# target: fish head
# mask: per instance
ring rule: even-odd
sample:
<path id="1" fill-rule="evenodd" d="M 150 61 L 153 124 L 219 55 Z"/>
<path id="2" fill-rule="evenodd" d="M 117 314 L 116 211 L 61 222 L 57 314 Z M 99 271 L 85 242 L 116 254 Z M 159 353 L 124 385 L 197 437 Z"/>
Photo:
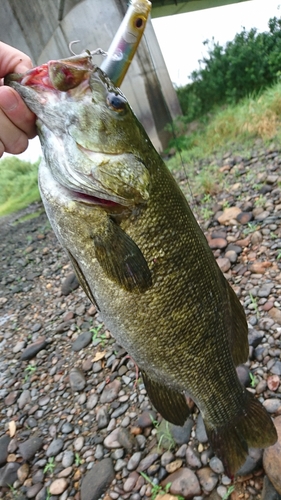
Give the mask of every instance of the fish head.
<path id="1" fill-rule="evenodd" d="M 150 142 L 143 128 L 135 116 L 122 92 L 110 80 L 101 69 L 93 64 L 90 54 L 57 61 L 52 61 L 30 70 L 24 75 L 13 74 L 8 76 L 5 83 L 16 89 L 28 106 L 37 116 L 37 126 L 45 162 L 55 180 L 78 197 L 78 193 L 84 196 L 84 202 L 97 203 L 101 200 L 126 206 L 134 205 L 146 202 L 149 196 L 150 174 L 145 160 L 146 151 Z"/>

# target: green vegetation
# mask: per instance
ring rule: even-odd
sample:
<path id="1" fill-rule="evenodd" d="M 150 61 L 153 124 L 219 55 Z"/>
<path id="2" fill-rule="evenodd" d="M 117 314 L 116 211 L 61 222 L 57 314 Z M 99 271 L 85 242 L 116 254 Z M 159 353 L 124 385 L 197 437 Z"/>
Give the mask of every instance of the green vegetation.
<path id="1" fill-rule="evenodd" d="M 176 444 L 170 430 L 170 426 L 171 424 L 163 419 L 161 423 L 156 420 L 150 415 L 151 420 L 154 427 L 157 431 L 157 435 L 158 447 L 159 449 L 161 447 L 165 449 L 170 450 L 174 448 Z"/>
<path id="2" fill-rule="evenodd" d="M 258 379 L 250 372 L 249 371 L 250 383 L 251 387 L 254 388 L 256 387 L 258 383 Z"/>
<path id="3" fill-rule="evenodd" d="M 232 492 L 234 492 L 235 488 L 233 485 L 229 487 L 226 493 L 223 497 L 222 500 L 228 500 Z"/>
<path id="4" fill-rule="evenodd" d="M 0 179 L 0 216 L 6 215 L 10 213 L 15 212 L 26 207 L 33 202 L 40 200 L 40 197 L 37 182 L 39 160 L 34 164 L 21 160 L 16 157 L 12 156 L 0 160 L 0 170 L 1 174 Z"/>
<path id="5" fill-rule="evenodd" d="M 47 464 L 45 465 L 44 470 L 43 469 L 44 474 L 48 473 L 52 474 L 54 472 L 55 466 L 55 459 L 54 457 L 50 457 L 48 460 Z"/>
<path id="6" fill-rule="evenodd" d="M 141 472 L 140 473 L 143 477 L 151 486 L 151 500 L 155 500 L 156 496 L 160 494 L 163 494 L 168 493 L 172 483 L 168 483 L 165 487 L 163 487 L 154 483 L 153 482 L 145 473 Z M 178 500 L 184 500 L 183 497 L 179 496 L 178 495 Z"/>
<path id="7" fill-rule="evenodd" d="M 105 344 L 107 338 L 105 333 L 100 333 L 100 331 L 103 327 L 103 325 L 100 325 L 89 330 L 93 334 L 92 336 L 92 341 L 93 343 L 97 339 L 103 348 Z"/>
<path id="8" fill-rule="evenodd" d="M 269 20 L 267 32 L 258 33 L 256 27 L 247 32 L 244 27 L 241 32 L 237 33 L 233 41 L 227 42 L 226 46 L 222 47 L 212 39 L 204 42 L 208 50 L 208 55 L 199 62 L 200 66 L 198 70 L 192 72 L 191 77 L 192 83 L 178 89 L 178 95 L 184 114 L 189 121 L 199 118 L 213 110 L 217 106 L 225 104 L 235 104 L 243 98 L 251 94 L 257 95 L 260 91 L 277 82 L 280 77 L 281 65 L 281 20 L 275 17 Z"/>
<path id="9" fill-rule="evenodd" d="M 79 453 L 76 452 L 75 455 L 75 466 L 77 466 L 77 467 L 83 463 L 83 462 L 79 454 Z"/>
<path id="10" fill-rule="evenodd" d="M 26 374 L 25 375 L 24 381 L 27 382 L 29 378 L 36 370 L 36 366 L 34 365 L 29 364 L 25 369 Z"/>

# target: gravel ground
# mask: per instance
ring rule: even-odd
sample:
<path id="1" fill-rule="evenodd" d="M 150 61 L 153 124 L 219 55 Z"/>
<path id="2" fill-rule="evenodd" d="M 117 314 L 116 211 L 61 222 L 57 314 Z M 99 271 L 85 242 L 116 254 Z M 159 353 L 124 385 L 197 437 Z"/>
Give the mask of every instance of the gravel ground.
<path id="1" fill-rule="evenodd" d="M 223 466 L 210 449 L 202 420 L 196 408 L 191 401 L 192 415 L 183 428 L 169 425 L 152 408 L 140 377 L 136 381 L 136 370 L 133 362 L 111 336 L 74 278 L 68 258 L 57 242 L 40 204 L 35 204 L 23 212 L 1 220 L 0 351 L 0 498 L 51 500 L 147 499 L 169 489 L 169 495 L 158 497 L 164 500 L 171 500 L 179 495 L 187 499 L 276 500 L 281 497 L 281 441 L 263 454 L 263 450 L 251 450 L 248 459 L 234 482 L 224 474 Z M 275 420 L 277 429 L 281 428 L 281 362 L 280 358 L 281 314 L 281 153 L 274 147 L 266 150 L 259 147 L 246 158 L 228 155 L 216 160 L 230 188 L 212 197 L 211 208 L 199 221 L 220 266 L 244 305 L 249 325 L 250 356 L 248 363 L 237 368 L 240 380 L 258 397 Z M 210 203 L 210 197 L 196 197 L 195 208 Z M 185 182 L 178 178 L 185 190 Z M 24 220 L 32 214 L 38 216 Z M 198 172 L 203 165 L 198 162 Z"/>

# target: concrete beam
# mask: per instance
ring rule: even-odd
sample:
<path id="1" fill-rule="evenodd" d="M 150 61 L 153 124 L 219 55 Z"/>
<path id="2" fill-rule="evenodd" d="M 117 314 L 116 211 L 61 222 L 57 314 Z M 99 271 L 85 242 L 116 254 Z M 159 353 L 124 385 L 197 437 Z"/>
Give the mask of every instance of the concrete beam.
<path id="1" fill-rule="evenodd" d="M 243 2 L 248 0 L 176 0 L 152 0 L 152 18 L 162 17 L 190 12 L 209 8 L 222 6 L 230 4 Z"/>

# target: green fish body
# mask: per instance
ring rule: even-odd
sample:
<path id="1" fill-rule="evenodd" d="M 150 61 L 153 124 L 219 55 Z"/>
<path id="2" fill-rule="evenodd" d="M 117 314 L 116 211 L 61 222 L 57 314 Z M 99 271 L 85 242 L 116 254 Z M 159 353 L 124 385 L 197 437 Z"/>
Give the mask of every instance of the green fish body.
<path id="1" fill-rule="evenodd" d="M 105 323 L 119 344 L 125 348 L 141 369 L 144 382 L 151 402 L 167 421 L 183 426 L 189 412 L 185 396 L 190 396 L 201 411 L 211 445 L 224 464 L 227 474 L 234 474 L 246 459 L 248 447 L 266 447 L 275 443 L 277 436 L 272 420 L 258 400 L 241 385 L 236 374 L 236 366 L 246 361 L 248 356 L 247 323 L 242 306 L 220 270 L 184 196 L 121 93 L 99 68 L 92 65 L 90 58 L 77 63 L 56 61 L 56 70 L 52 70 L 52 62 L 30 71 L 22 78 L 16 76 L 8 81 L 20 94 L 38 118 L 37 123 L 44 156 L 39 171 L 39 186 L 48 217 L 59 240 L 68 253 L 81 284 L 89 298 L 95 303 Z"/>

